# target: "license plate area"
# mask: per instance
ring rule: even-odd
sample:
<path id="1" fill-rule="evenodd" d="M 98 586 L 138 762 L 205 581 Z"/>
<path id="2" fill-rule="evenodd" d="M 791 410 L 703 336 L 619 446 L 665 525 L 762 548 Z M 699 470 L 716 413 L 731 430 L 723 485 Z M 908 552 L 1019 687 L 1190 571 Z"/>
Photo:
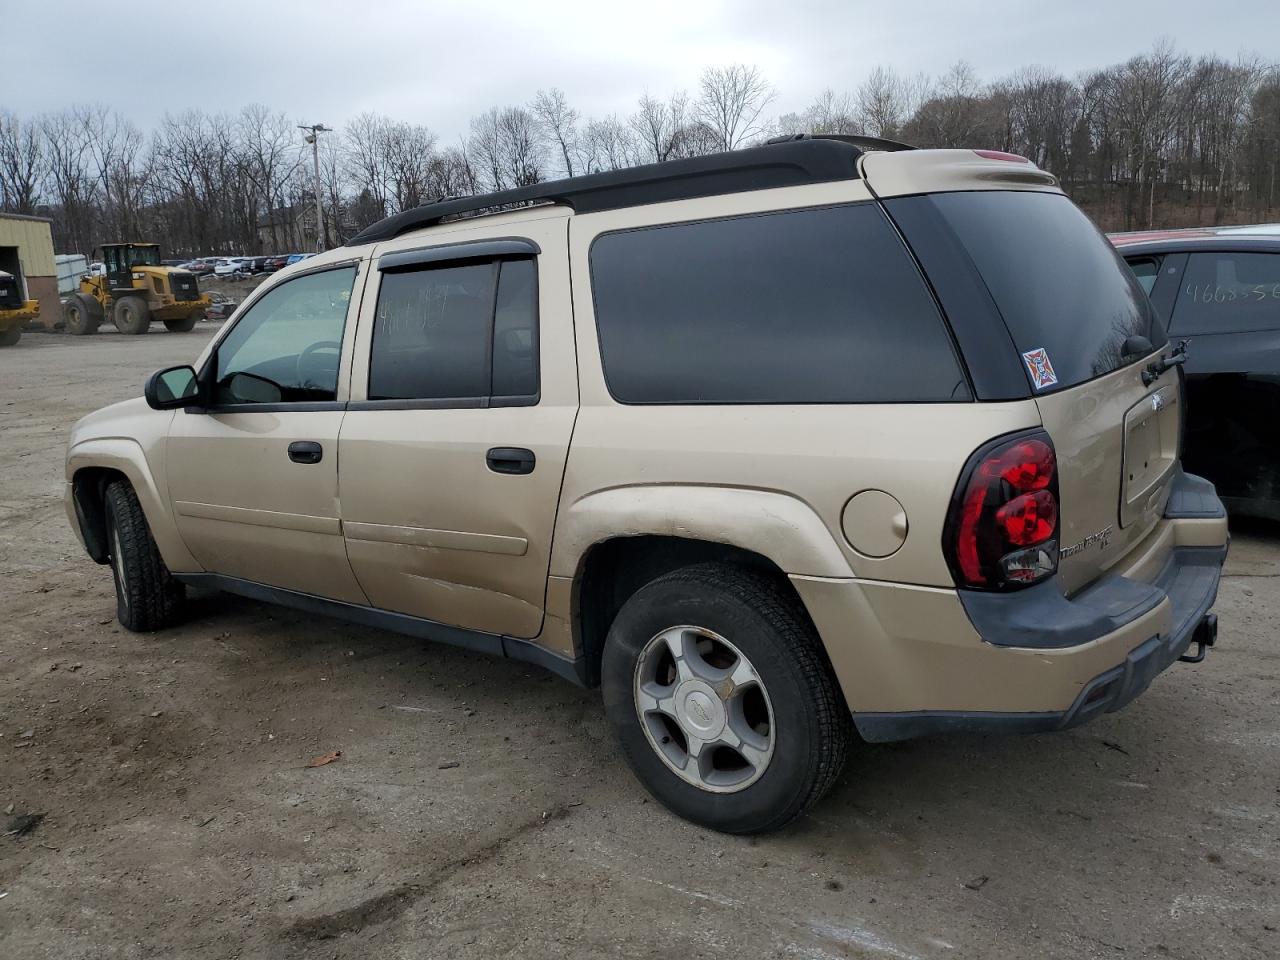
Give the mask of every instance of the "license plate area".
<path id="1" fill-rule="evenodd" d="M 1180 413 L 1180 394 L 1176 384 L 1171 383 L 1153 391 L 1128 410 L 1125 415 L 1122 496 L 1120 515 L 1121 528 L 1126 526 L 1161 506 L 1160 496 L 1176 464 Z"/>

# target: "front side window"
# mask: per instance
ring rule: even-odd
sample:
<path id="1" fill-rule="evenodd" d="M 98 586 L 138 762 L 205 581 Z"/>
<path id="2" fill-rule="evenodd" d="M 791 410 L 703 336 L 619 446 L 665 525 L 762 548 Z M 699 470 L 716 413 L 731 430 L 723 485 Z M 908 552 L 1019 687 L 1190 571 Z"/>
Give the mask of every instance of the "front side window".
<path id="1" fill-rule="evenodd" d="M 1249 332 L 1280 329 L 1280 255 L 1264 253 L 1213 252 L 1192 254 L 1182 280 L 1182 286 L 1176 299 L 1171 328 L 1178 335 Z"/>
<path id="2" fill-rule="evenodd" d="M 383 271 L 372 338 L 368 400 L 474 401 L 492 397 L 530 398 L 538 391 L 536 265 L 531 258 Z"/>
<path id="3" fill-rule="evenodd" d="M 874 202 L 659 226 L 602 235 L 591 245 L 590 266 L 604 372 L 611 395 L 622 403 L 845 403 L 968 400 L 971 396 L 940 313 L 915 263 L 880 208 Z"/>
<path id="4" fill-rule="evenodd" d="M 216 404 L 335 401 L 339 366 L 345 323 L 356 275 L 355 265 L 297 277 L 273 288 L 248 309 L 217 348 L 215 396 Z"/>

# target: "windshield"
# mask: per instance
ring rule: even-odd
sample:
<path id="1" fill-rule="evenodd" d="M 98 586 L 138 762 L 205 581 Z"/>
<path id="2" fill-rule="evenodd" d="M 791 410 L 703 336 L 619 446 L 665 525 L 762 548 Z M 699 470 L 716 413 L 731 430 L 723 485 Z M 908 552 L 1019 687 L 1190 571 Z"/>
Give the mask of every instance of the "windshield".
<path id="1" fill-rule="evenodd" d="M 999 191 L 932 194 L 916 200 L 930 204 L 967 252 L 995 302 L 1022 358 L 1028 379 L 1037 394 L 1065 388 L 1099 377 L 1141 358 L 1138 354 L 1124 356 L 1123 347 L 1129 336 L 1146 336 L 1156 348 L 1168 340 L 1147 298 L 1128 268 L 1092 222 L 1067 197 L 1054 193 Z"/>
<path id="2" fill-rule="evenodd" d="M 129 250 L 129 255 L 130 266 L 157 266 L 161 265 L 160 256 L 160 252 L 158 247 L 134 247 Z"/>

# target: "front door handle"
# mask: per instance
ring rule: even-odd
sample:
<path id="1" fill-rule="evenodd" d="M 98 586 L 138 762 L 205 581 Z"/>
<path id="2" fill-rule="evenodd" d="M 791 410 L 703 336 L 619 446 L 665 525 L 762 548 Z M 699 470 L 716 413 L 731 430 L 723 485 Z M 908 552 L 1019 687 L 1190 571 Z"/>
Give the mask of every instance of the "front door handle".
<path id="1" fill-rule="evenodd" d="M 323 449 L 320 443 L 312 441 L 294 441 L 288 445 L 288 456 L 291 461 L 301 464 L 315 464 L 321 462 L 323 454 Z"/>
<path id="2" fill-rule="evenodd" d="M 530 450 L 525 448 L 503 447 L 494 447 L 487 452 L 486 461 L 489 469 L 496 473 L 514 475 L 526 475 L 532 473 L 535 467 L 536 459 L 534 453 Z"/>

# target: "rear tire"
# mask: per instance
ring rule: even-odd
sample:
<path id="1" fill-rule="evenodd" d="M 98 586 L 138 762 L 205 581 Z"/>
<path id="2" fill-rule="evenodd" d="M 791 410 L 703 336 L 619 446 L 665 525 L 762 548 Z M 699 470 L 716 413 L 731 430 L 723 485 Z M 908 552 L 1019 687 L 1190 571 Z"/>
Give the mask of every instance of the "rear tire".
<path id="1" fill-rule="evenodd" d="M 102 310 L 96 299 L 84 294 L 74 294 L 68 301 L 64 309 L 64 319 L 67 332 L 79 336 L 96 334 L 100 324 L 104 317 Z"/>
<path id="2" fill-rule="evenodd" d="M 127 481 L 115 481 L 107 487 L 105 496 L 109 555 L 117 597 L 117 619 L 127 629 L 136 632 L 150 632 L 169 626 L 176 622 L 185 598 L 185 587 L 171 576 L 160 555 L 135 492 Z"/>
<path id="3" fill-rule="evenodd" d="M 150 309 L 145 301 L 139 296 L 125 296 L 116 301 L 113 314 L 114 324 L 120 333 L 128 335 L 139 335 L 148 332 L 151 320 Z"/>
<path id="4" fill-rule="evenodd" d="M 204 310 L 196 310 L 186 317 L 164 321 L 164 325 L 168 331 L 178 333 L 191 332 L 199 320 L 204 319 Z"/>
<path id="5" fill-rule="evenodd" d="M 714 563 L 685 567 L 650 582 L 629 598 L 610 627 L 602 658 L 602 691 L 607 715 L 627 761 L 644 786 L 670 810 L 698 824 L 729 833 L 748 834 L 778 829 L 802 814 L 827 792 L 846 764 L 852 722 L 820 640 L 797 600 L 774 578 L 756 571 Z M 674 635 L 686 651 L 679 664 L 670 656 Z"/>
<path id="6" fill-rule="evenodd" d="M 16 345 L 19 341 L 21 337 L 21 329 L 16 328 L 0 332 L 0 347 L 6 347 Z"/>

